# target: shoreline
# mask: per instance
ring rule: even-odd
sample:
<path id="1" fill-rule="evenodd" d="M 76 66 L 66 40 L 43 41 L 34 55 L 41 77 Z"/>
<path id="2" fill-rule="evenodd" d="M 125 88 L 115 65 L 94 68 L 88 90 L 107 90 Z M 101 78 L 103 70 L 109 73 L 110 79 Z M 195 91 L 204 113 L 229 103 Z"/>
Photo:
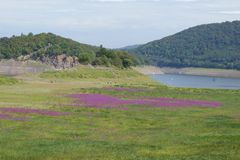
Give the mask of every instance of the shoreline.
<path id="1" fill-rule="evenodd" d="M 138 66 L 136 67 L 132 67 L 133 69 L 134 70 L 142 74 L 147 75 L 161 74 L 165 74 L 162 70 L 161 68 L 154 66 Z"/>
<path id="2" fill-rule="evenodd" d="M 147 66 L 141 66 L 137 67 L 134 67 L 133 69 L 145 75 L 165 74 L 173 74 L 186 75 L 205 76 L 215 77 L 232 78 L 240 78 L 240 71 L 236 70 L 219 69 L 211 68 L 177 68 L 165 67 Z"/>

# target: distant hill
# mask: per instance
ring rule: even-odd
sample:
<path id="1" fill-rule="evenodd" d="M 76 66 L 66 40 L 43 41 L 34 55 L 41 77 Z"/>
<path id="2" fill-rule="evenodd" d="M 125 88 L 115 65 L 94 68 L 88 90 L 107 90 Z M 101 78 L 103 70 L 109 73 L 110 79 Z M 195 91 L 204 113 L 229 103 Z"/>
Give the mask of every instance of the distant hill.
<path id="1" fill-rule="evenodd" d="M 78 63 L 109 66 L 114 66 L 122 68 L 128 67 L 137 63 L 137 60 L 126 52 L 122 51 L 115 51 L 106 49 L 102 47 L 98 47 L 90 45 L 80 43 L 70 39 L 66 38 L 50 33 L 43 33 L 35 35 L 30 33 L 27 35 L 15 36 L 9 37 L 11 38 L 6 37 L 0 38 L 0 59 L 13 59 L 22 61 L 31 60 L 41 61 L 42 63 L 46 63 L 52 65 L 57 68 L 65 68 L 67 65 L 67 68 L 74 66 Z"/>
<path id="2" fill-rule="evenodd" d="M 212 24 L 202 25 L 187 29 L 174 35 L 158 40 L 150 42 L 133 49 L 129 49 L 128 51 L 139 56 L 143 57 L 148 60 L 150 64 L 153 64 L 159 66 L 182 67 L 200 67 L 215 68 L 236 69 L 240 69 L 240 21 L 234 21 L 232 22 L 216 23 Z"/>
<path id="3" fill-rule="evenodd" d="M 141 45 L 139 44 L 135 44 L 137 45 L 131 45 L 120 48 L 118 49 L 123 50 L 128 50 L 137 48 Z"/>
<path id="4" fill-rule="evenodd" d="M 70 39 L 64 38 L 51 33 L 43 33 L 35 35 L 34 35 L 30 33 L 28 35 L 14 36 L 10 38 L 5 37 L 0 39 L 0 58 L 8 59 L 11 58 L 16 58 L 23 55 L 35 54 L 37 56 L 44 55 L 48 55 L 48 56 L 64 54 L 69 55 L 73 55 L 77 56 L 80 53 L 87 53 L 91 54 L 95 53 L 98 49 L 98 47 L 93 46 L 77 42 Z"/>

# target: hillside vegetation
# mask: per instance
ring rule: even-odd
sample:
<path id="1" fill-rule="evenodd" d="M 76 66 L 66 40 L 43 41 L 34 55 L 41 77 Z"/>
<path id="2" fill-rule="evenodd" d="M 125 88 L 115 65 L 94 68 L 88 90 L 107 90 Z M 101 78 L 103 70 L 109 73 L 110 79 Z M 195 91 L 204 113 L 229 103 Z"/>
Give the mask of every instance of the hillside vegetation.
<path id="1" fill-rule="evenodd" d="M 0 59 L 16 59 L 23 56 L 28 57 L 34 60 L 40 60 L 45 58 L 43 57 L 52 57 L 63 54 L 69 56 L 76 56 L 81 64 L 88 64 L 110 66 L 116 66 L 120 68 L 126 68 L 132 65 L 137 64 L 137 60 L 126 52 L 120 51 L 115 51 L 106 49 L 102 46 L 98 47 L 80 43 L 51 33 L 43 33 L 35 35 L 29 33 L 28 35 L 14 36 L 10 38 L 5 37 L 0 39 Z"/>
<path id="2" fill-rule="evenodd" d="M 64 54 L 69 55 L 77 55 L 81 53 L 95 54 L 94 53 L 99 49 L 96 47 L 79 43 L 70 39 L 65 38 L 55 35 L 51 33 L 43 33 L 36 35 L 32 35 L 34 34 L 30 33 L 27 35 L 22 34 L 21 36 L 13 36 L 10 38 L 5 37 L 0 39 L 0 58 L 8 59 L 11 58 L 16 58 L 23 55 L 35 54 L 35 56 L 47 55 L 51 56 L 52 55 Z"/>
<path id="3" fill-rule="evenodd" d="M 202 25 L 190 28 L 174 35 L 142 45 L 135 49 L 129 49 L 130 52 L 143 57 L 148 60 L 150 64 L 161 66 L 180 67 L 198 67 L 215 68 L 236 69 L 240 69 L 240 21 L 233 21 L 235 22 L 213 23 L 215 24 Z"/>

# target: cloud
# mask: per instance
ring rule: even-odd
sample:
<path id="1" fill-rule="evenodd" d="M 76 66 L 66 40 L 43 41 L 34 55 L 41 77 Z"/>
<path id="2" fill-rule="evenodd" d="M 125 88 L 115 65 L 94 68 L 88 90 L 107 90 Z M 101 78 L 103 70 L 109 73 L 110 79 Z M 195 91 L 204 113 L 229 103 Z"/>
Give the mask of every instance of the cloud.
<path id="1" fill-rule="evenodd" d="M 131 44 L 142 43 L 156 39 L 162 38 L 163 36 L 170 35 L 189 27 L 205 23 L 228 21 L 239 19 L 240 11 L 240 0 L 5 0 L 1 0 L 0 11 L 0 30 L 1 36 L 16 34 L 23 32 L 32 32 L 36 33 L 43 32 L 52 32 L 72 38 L 82 42 L 93 44 L 102 44 L 108 47 L 118 47 Z"/>
<path id="2" fill-rule="evenodd" d="M 130 1 L 128 0 L 87 0 L 85 1 L 96 2 L 119 2 Z"/>
<path id="3" fill-rule="evenodd" d="M 177 2 L 198 2 L 200 0 L 174 0 Z"/>
<path id="4" fill-rule="evenodd" d="M 172 1 L 183 2 L 195 2 L 200 0 L 84 0 L 87 2 L 161 2 L 166 1 L 164 2 L 168 1 Z"/>
<path id="5" fill-rule="evenodd" d="M 233 11 L 217 11 L 212 13 L 215 13 L 219 14 L 232 15 L 240 15 L 240 10 L 237 10 Z"/>

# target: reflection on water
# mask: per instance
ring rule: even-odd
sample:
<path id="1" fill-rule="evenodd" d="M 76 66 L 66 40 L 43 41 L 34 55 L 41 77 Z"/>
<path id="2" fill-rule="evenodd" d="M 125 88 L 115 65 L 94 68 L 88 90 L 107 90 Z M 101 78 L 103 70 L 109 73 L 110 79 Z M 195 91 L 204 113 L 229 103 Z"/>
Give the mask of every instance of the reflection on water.
<path id="1" fill-rule="evenodd" d="M 240 89 L 240 79 L 234 78 L 222 78 L 218 77 L 200 76 L 187 75 L 171 74 L 161 74 L 157 75 L 150 75 L 150 77 L 157 81 L 158 81 L 169 86 L 180 87 L 200 88 L 210 88 L 229 89 Z"/>

